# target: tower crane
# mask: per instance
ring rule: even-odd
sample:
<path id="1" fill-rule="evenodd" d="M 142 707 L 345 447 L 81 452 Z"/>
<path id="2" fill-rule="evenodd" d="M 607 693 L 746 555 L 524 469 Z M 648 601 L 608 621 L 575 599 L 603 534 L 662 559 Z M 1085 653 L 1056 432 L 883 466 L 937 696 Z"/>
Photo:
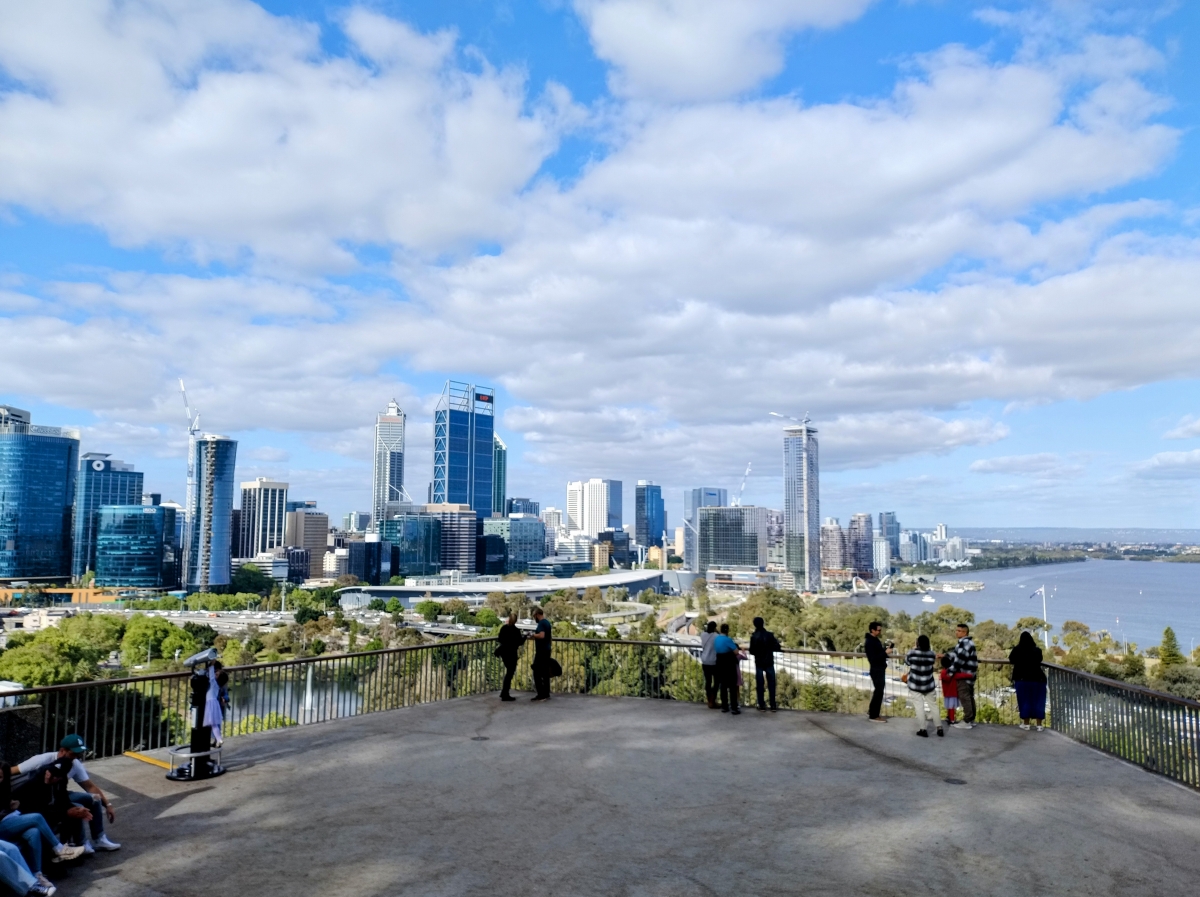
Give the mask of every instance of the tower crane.
<path id="1" fill-rule="evenodd" d="M 740 507 L 742 504 L 742 498 L 746 484 L 747 479 L 751 471 L 752 462 L 748 462 L 748 464 L 742 480 L 741 485 L 736 498 L 731 502 L 731 506 Z"/>
<path id="2" fill-rule="evenodd" d="M 771 411 L 769 415 L 793 421 L 802 425 L 807 426 L 811 421 L 807 412 L 802 420 L 788 415 L 786 415 Z"/>
<path id="3" fill-rule="evenodd" d="M 199 431 L 199 411 L 193 417 L 188 400 L 183 380 L 180 378 L 179 383 L 183 400 L 185 407 L 185 412 L 188 422 L 188 431 L 189 437 L 194 437 Z"/>

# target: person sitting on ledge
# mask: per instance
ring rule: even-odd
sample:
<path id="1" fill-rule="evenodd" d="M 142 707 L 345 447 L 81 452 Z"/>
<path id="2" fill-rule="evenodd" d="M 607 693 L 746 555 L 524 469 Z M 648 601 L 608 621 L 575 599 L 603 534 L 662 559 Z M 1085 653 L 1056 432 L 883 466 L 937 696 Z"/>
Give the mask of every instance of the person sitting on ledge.
<path id="1" fill-rule="evenodd" d="M 115 813 L 111 804 L 100 788 L 91 781 L 86 769 L 81 761 L 87 750 L 84 740 L 77 734 L 69 734 L 61 740 L 59 751 L 35 755 L 11 769 L 13 776 L 24 776 L 40 770 L 60 760 L 71 760 L 69 778 L 77 783 L 84 791 L 69 791 L 70 801 L 91 813 L 90 825 L 84 827 L 82 845 L 86 854 L 93 854 L 95 850 L 114 851 L 119 849 L 121 845 L 109 839 L 105 831 L 104 815 L 106 815 L 109 823 L 115 822 Z M 100 814 L 101 806 L 106 813 Z"/>

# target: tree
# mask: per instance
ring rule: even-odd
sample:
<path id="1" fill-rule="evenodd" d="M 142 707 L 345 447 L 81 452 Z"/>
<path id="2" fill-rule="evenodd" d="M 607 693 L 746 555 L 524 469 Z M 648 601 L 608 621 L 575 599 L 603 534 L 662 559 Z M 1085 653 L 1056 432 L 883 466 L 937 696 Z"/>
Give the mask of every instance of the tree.
<path id="1" fill-rule="evenodd" d="M 476 611 L 473 622 L 477 625 L 487 628 L 498 626 L 501 620 L 494 610 L 484 607 Z"/>
<path id="2" fill-rule="evenodd" d="M 182 629 L 163 619 L 136 614 L 128 621 L 121 645 L 123 663 L 128 667 L 144 663 L 155 657 L 173 657 L 176 650 L 180 651 L 181 657 L 188 656 L 184 652 L 195 653 L 196 641 Z"/>
<path id="3" fill-rule="evenodd" d="M 261 595 L 269 593 L 274 585 L 274 580 L 253 563 L 248 563 L 241 566 L 231 579 L 230 586 L 236 592 L 252 593 Z"/>
<path id="4" fill-rule="evenodd" d="M 106 651 L 58 628 L 49 628 L 17 643 L 18 647 L 11 647 L 0 656 L 0 678 L 21 683 L 26 688 L 74 682 L 95 678 L 96 666 Z M 10 646 L 15 642 L 10 636 Z"/>
<path id="5" fill-rule="evenodd" d="M 1159 648 L 1160 673 L 1168 667 L 1184 665 L 1186 661 L 1179 647 L 1176 635 L 1171 627 L 1167 627 L 1164 631 L 1162 641 Z"/>
<path id="6" fill-rule="evenodd" d="M 398 598 L 394 597 L 387 600 L 384 610 L 387 612 L 394 615 L 403 612 L 404 608 L 403 602 Z"/>
<path id="7" fill-rule="evenodd" d="M 413 609 L 424 618 L 427 622 L 433 622 L 441 612 L 442 605 L 438 602 L 428 599 L 417 603 Z"/>
<path id="8" fill-rule="evenodd" d="M 59 622 L 58 629 L 84 644 L 92 645 L 106 654 L 119 649 L 125 629 L 125 621 L 123 617 L 109 614 L 94 614 L 89 612 L 66 618 Z M 9 646 L 16 647 L 12 635 L 9 635 Z"/>
<path id="9" fill-rule="evenodd" d="M 380 598 L 372 598 L 368 603 L 367 610 L 382 612 L 386 610 L 386 602 Z"/>
<path id="10" fill-rule="evenodd" d="M 355 586 L 360 584 L 360 580 L 356 575 L 348 574 L 343 574 L 336 579 L 335 584 L 335 588 L 342 588 Z"/>
<path id="11" fill-rule="evenodd" d="M 441 615 L 448 615 L 453 617 L 455 622 L 464 623 L 470 622 L 470 609 L 466 602 L 460 599 L 452 598 L 442 603 L 441 608 Z"/>
<path id="12" fill-rule="evenodd" d="M 405 582 L 405 577 L 397 575 L 393 576 L 389 579 L 388 585 L 395 586 L 403 586 Z"/>
<path id="13" fill-rule="evenodd" d="M 302 625 L 310 622 L 314 622 L 322 618 L 324 614 L 316 608 L 309 605 L 305 605 L 298 608 L 294 613 L 295 622 Z"/>
<path id="14" fill-rule="evenodd" d="M 201 650 L 213 646 L 217 637 L 216 631 L 209 625 L 188 621 L 183 626 L 184 631 L 190 634 Z"/>

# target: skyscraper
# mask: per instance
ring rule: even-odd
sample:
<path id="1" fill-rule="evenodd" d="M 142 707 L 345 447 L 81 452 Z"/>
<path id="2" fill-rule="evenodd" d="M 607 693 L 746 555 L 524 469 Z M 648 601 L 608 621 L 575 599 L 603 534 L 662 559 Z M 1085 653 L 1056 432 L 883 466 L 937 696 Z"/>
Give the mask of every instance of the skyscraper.
<path id="1" fill-rule="evenodd" d="M 231 573 L 232 522 L 237 442 L 225 436 L 196 433 L 191 438 L 188 466 L 188 491 L 186 503 L 184 586 L 188 591 L 207 591 L 211 586 L 229 585 Z"/>
<path id="2" fill-rule="evenodd" d="M 253 481 L 241 483 L 240 546 L 238 557 L 243 558 L 254 558 L 257 554 L 271 551 L 276 548 L 285 547 L 286 521 L 287 483 L 271 481 L 263 477 L 258 477 Z"/>
<path id="3" fill-rule="evenodd" d="M 74 579 L 79 579 L 89 570 L 96 571 L 96 532 L 99 508 L 106 505 L 140 505 L 142 501 L 143 474 L 134 470 L 133 466 L 112 458 L 108 454 L 86 453 L 81 456 L 76 483 L 73 520 L 73 545 L 71 574 Z"/>
<path id="4" fill-rule="evenodd" d="M 727 489 L 713 487 L 699 487 L 684 493 L 684 568 L 691 572 L 698 572 L 697 539 L 699 528 L 699 511 L 700 507 L 721 506 L 728 506 Z"/>
<path id="5" fill-rule="evenodd" d="M 635 498 L 635 539 L 638 545 L 662 547 L 664 534 L 666 527 L 666 514 L 661 487 L 645 480 L 639 480 L 636 487 Z"/>
<path id="6" fill-rule="evenodd" d="M 404 501 L 404 463 L 406 416 L 393 397 L 384 412 L 377 415 L 374 440 L 374 466 L 372 492 L 372 532 L 381 532 L 381 523 L 389 517 L 389 504 Z"/>
<path id="7" fill-rule="evenodd" d="M 478 515 L 467 504 L 444 503 L 427 505 L 424 510 L 427 515 L 437 518 L 440 522 L 439 562 L 441 571 L 457 570 L 461 573 L 474 574 L 476 569 L 477 532 L 479 520 Z"/>
<path id="8" fill-rule="evenodd" d="M 510 516 L 514 514 L 522 514 L 535 516 L 539 516 L 540 510 L 540 506 L 539 502 L 526 498 L 520 497 L 506 498 L 503 508 L 505 516 Z"/>
<path id="9" fill-rule="evenodd" d="M 309 553 L 309 578 L 321 578 L 323 574 L 323 561 L 327 546 L 329 530 L 329 519 L 327 515 L 306 503 L 288 502 L 286 506 L 290 508 L 294 505 L 305 505 L 286 511 L 285 545 L 306 548 Z"/>
<path id="10" fill-rule="evenodd" d="M 864 578 L 871 578 L 874 568 L 874 552 L 873 543 L 874 539 L 872 519 L 872 515 L 868 513 L 857 513 L 852 516 L 849 526 L 847 536 L 851 563 L 857 575 Z"/>
<path id="11" fill-rule="evenodd" d="M 494 393 L 493 389 L 448 380 L 435 410 L 434 427 L 434 466 L 432 488 L 432 504 L 466 504 L 484 519 L 492 514 L 494 446 Z M 443 550 L 446 544 L 446 532 L 443 528 Z"/>
<path id="12" fill-rule="evenodd" d="M 873 568 L 875 573 L 880 579 L 891 573 L 891 560 L 892 556 L 890 543 L 885 536 L 875 536 L 873 540 Z"/>
<path id="13" fill-rule="evenodd" d="M 899 558 L 899 538 L 901 528 L 895 512 L 879 512 L 879 535 L 886 539 L 889 544 L 892 558 Z"/>
<path id="14" fill-rule="evenodd" d="M 820 532 L 821 565 L 824 576 L 839 583 L 847 578 L 847 571 L 853 564 L 848 560 L 849 554 L 846 535 L 837 518 L 830 517 L 825 520 Z"/>
<path id="15" fill-rule="evenodd" d="M 724 507 L 707 507 L 699 508 L 698 567 L 697 572 L 703 574 L 712 566 L 739 566 L 762 567 L 766 565 L 767 549 L 767 508 L 751 506 Z"/>
<path id="16" fill-rule="evenodd" d="M 493 434 L 493 489 L 492 508 L 493 512 L 503 514 L 506 506 L 506 498 L 507 446 L 498 435 Z"/>
<path id="17" fill-rule="evenodd" d="M 30 412 L 0 404 L 0 579 L 67 579 L 71 569 L 71 524 L 79 450 L 79 431 L 31 424 Z"/>
<path id="18" fill-rule="evenodd" d="M 175 532 L 175 509 L 160 505 L 105 505 L 95 512 L 93 567 L 96 586 L 122 586 L 140 588 L 173 588 L 177 583 Z"/>
<path id="19" fill-rule="evenodd" d="M 581 532 L 594 539 L 601 532 L 608 529 L 617 530 L 622 528 L 622 495 L 623 485 L 621 481 L 593 478 L 586 481 L 576 481 L 567 483 L 567 529 L 572 532 Z"/>
<path id="20" fill-rule="evenodd" d="M 798 589 L 815 593 L 820 587 L 820 532 L 817 431 L 806 422 L 784 428 L 784 516 L 785 562 L 788 570 L 793 573 Z"/>

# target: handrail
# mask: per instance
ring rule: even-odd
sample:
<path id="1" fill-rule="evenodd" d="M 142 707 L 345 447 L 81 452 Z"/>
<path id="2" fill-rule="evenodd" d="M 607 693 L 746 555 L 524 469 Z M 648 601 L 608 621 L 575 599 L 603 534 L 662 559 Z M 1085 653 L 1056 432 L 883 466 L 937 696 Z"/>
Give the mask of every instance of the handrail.
<path id="1" fill-rule="evenodd" d="M 1107 686 L 1136 693 L 1145 696 L 1175 704 L 1191 709 L 1200 710 L 1200 702 L 1180 697 L 1169 693 L 1156 691 L 1142 686 L 1100 676 L 1073 668 L 1043 661 L 1043 667 L 1056 670 Z"/>

